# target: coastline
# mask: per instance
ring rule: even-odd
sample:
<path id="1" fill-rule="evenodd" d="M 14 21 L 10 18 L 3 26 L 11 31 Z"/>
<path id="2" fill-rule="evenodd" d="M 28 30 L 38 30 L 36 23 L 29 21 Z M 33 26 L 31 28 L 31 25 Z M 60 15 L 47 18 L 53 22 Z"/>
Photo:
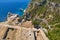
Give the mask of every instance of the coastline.
<path id="1" fill-rule="evenodd" d="M 18 3 L 16 5 L 15 4 L 14 5 L 11 3 L 12 4 L 11 7 L 10 6 L 8 6 L 8 4 L 6 5 L 3 4 L 2 8 L 3 7 L 3 9 L 1 8 L 2 10 L 0 11 L 0 22 L 3 22 L 6 21 L 7 18 L 8 12 L 11 12 L 12 14 L 18 14 L 18 15 L 23 16 L 24 15 L 24 12 L 22 12 L 19 10 L 19 8 L 22 8 L 26 10 L 28 9 L 28 6 L 30 4 L 31 0 L 28 0 L 28 2 L 21 4 Z M 3 7 L 3 6 L 6 6 L 6 7 Z M 12 7 L 12 5 L 14 6 Z M 20 6 L 22 6 L 20 7 Z M 13 8 L 11 9 L 11 8 Z M 8 6 L 8 7 L 7 6 Z M 6 8 L 7 7 L 7 8 Z M 4 11 L 4 12 L 3 12 Z"/>
<path id="2" fill-rule="evenodd" d="M 33 0 L 30 0 L 30 1 L 25 9 L 25 12 L 22 14 L 25 15 L 28 13 L 28 10 L 32 1 Z"/>

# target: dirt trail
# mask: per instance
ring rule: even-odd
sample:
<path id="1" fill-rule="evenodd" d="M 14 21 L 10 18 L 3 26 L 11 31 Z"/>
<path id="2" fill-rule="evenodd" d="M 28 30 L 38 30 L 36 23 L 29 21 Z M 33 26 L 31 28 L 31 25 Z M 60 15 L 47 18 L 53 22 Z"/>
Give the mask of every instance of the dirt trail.
<path id="1" fill-rule="evenodd" d="M 55 26 L 60 24 L 60 23 L 56 23 L 56 24 L 50 26 Z"/>

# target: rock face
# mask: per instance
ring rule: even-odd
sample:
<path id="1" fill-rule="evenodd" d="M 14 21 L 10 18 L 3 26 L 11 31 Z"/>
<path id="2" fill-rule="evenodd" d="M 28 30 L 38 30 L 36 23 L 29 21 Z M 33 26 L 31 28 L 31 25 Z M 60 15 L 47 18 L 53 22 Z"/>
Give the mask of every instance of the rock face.
<path id="1" fill-rule="evenodd" d="M 24 27 L 29 28 L 33 28 L 35 26 L 32 25 L 32 21 L 25 21 L 27 22 L 23 22 L 21 26 Z"/>
<path id="2" fill-rule="evenodd" d="M 5 26 L 7 26 L 7 27 L 0 27 L 0 40 L 48 40 L 43 31 L 40 29 L 40 30 L 39 29 L 36 29 L 34 28 L 34 25 L 32 25 L 32 21 L 23 21 L 23 20 L 21 22 L 19 21 L 21 19 L 19 17 L 17 14 L 9 14 L 6 22 L 3 22 L 3 24 L 1 25 L 0 26 L 4 26 L 4 24 L 7 24 L 7 25 L 5 25 Z M 20 25 L 18 25 L 19 23 Z M 8 27 L 9 25 L 10 27 Z M 16 28 L 14 28 L 16 26 Z M 1 23 L 0 23 L 1 24 Z M 21 24 L 20 23 L 21 23 Z M 39 32 L 38 32 L 39 31 Z"/>
<path id="3" fill-rule="evenodd" d="M 13 14 L 9 12 L 7 18 L 7 22 L 10 24 L 15 25 L 19 24 L 21 19 L 20 19 L 18 14 Z"/>

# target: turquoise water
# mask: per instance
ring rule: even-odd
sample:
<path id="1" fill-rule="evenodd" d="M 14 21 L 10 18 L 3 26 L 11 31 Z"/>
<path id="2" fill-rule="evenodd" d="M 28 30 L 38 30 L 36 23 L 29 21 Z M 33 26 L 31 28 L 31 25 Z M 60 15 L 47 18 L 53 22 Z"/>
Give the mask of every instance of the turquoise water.
<path id="1" fill-rule="evenodd" d="M 5 21 L 7 17 L 8 12 L 13 12 L 11 13 L 19 14 L 21 16 L 25 13 L 21 11 L 20 12 L 20 8 L 25 9 L 27 8 L 30 1 L 31 0 L 0 0 L 0 22 L 3 21 Z"/>

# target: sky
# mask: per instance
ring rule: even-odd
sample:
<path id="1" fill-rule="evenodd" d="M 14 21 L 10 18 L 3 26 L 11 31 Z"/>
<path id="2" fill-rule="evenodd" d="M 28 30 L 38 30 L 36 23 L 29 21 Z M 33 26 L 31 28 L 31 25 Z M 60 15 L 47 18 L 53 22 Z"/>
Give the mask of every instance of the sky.
<path id="1" fill-rule="evenodd" d="M 0 0 L 0 4 L 2 2 L 24 2 L 29 0 Z"/>

